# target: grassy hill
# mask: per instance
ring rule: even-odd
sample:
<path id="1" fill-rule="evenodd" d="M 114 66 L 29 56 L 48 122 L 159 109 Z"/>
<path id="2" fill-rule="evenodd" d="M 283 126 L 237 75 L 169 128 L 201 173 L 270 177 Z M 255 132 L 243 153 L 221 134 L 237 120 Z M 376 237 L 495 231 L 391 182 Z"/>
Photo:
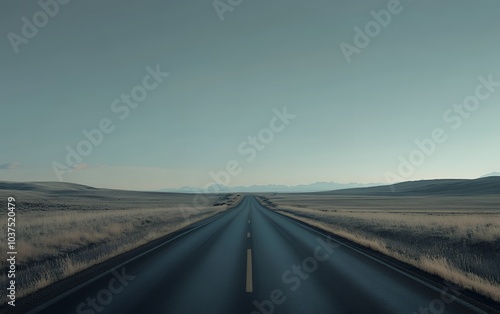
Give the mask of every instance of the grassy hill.
<path id="1" fill-rule="evenodd" d="M 314 193 L 320 195 L 359 195 L 382 196 L 406 196 L 441 195 L 485 195 L 500 194 L 500 177 L 494 176 L 476 179 L 448 179 L 426 180 L 404 182 L 390 185 L 362 188 L 347 189 Z"/>

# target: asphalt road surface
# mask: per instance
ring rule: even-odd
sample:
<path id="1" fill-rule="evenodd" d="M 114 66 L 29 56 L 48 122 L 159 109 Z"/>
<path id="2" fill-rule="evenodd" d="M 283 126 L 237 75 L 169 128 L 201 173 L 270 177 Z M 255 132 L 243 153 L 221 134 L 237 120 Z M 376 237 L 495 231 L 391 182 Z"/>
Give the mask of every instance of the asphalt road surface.
<path id="1" fill-rule="evenodd" d="M 239 206 L 218 217 L 198 223 L 195 227 L 87 282 L 36 308 L 32 313 L 77 313 L 82 314 L 105 313 L 202 313 L 206 314 L 243 313 L 358 313 L 482 313 L 479 309 L 456 296 L 460 293 L 454 288 L 443 283 L 440 287 L 431 285 L 377 259 L 347 244 L 332 240 L 314 230 L 261 206 L 253 196 L 247 196 Z"/>

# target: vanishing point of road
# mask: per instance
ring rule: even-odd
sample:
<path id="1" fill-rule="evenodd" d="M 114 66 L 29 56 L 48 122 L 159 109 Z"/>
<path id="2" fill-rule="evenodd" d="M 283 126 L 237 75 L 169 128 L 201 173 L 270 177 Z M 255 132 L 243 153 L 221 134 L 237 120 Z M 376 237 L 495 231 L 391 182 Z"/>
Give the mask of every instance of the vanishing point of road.
<path id="1" fill-rule="evenodd" d="M 435 286 L 346 243 L 330 238 L 325 234 L 287 217 L 261 206 L 253 196 L 248 196 L 237 206 L 224 213 L 197 223 L 152 249 L 143 253 L 35 308 L 31 313 L 72 313 L 83 314 L 106 313 L 145 313 L 152 314 L 201 313 L 206 314 L 337 313 L 486 313 L 461 298 L 453 287 L 444 283 L 440 286 Z"/>

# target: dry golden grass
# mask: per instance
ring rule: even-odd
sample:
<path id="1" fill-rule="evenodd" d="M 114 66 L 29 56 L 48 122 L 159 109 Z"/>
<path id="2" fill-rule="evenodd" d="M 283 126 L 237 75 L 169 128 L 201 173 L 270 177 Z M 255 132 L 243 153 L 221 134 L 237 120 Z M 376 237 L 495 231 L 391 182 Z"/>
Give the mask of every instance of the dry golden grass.
<path id="1" fill-rule="evenodd" d="M 283 194 L 281 195 L 266 195 L 262 202 L 287 215 L 318 227 L 439 276 L 463 287 L 500 301 L 500 215 L 500 196 L 464 196 L 450 197 L 444 196 L 422 197 L 378 197 Z"/>
<path id="2" fill-rule="evenodd" d="M 24 198 L 26 203 L 23 204 L 21 197 L 16 197 L 19 201 L 16 219 L 17 249 L 17 296 L 22 297 L 87 268 L 185 227 L 191 224 L 223 211 L 240 200 L 241 196 L 224 196 L 210 195 L 209 199 L 211 203 L 217 203 L 221 205 L 192 208 L 182 205 L 192 203 L 193 195 L 176 195 L 160 194 L 149 205 L 147 196 L 135 193 L 134 200 L 130 200 L 126 206 L 113 198 L 92 200 L 61 196 L 56 200 L 50 198 L 46 199 L 31 195 Z M 0 285 L 6 285 L 6 273 L 1 273 Z M 6 233 L 6 223 L 0 226 L 1 233 Z M 2 269 L 6 269 L 5 262 L 2 260 Z M 67 201 L 69 209 L 64 209 Z M 27 207 L 32 210 L 19 210 Z"/>
<path id="3" fill-rule="evenodd" d="M 121 235 L 134 234 L 140 228 L 146 228 L 149 233 L 154 233 L 155 229 L 162 225 L 165 230 L 182 227 L 182 219 L 179 219 L 180 212 L 170 208 L 159 208 L 149 209 L 143 209 L 96 211 L 63 211 L 59 210 L 48 212 L 19 212 L 17 218 L 19 222 L 17 230 L 19 251 L 18 256 L 21 265 L 27 264 L 66 252 L 70 252 L 79 248 L 110 241 Z M 204 208 L 205 213 L 200 217 L 204 217 L 217 211 L 213 209 Z"/>

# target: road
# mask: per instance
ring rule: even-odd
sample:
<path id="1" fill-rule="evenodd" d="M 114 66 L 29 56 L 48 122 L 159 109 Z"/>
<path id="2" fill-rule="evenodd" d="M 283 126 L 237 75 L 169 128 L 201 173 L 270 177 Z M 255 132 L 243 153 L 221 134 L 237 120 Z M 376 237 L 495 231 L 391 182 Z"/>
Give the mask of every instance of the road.
<path id="1" fill-rule="evenodd" d="M 332 240 L 314 230 L 261 206 L 253 196 L 247 196 L 240 205 L 215 219 L 210 219 L 164 243 L 67 292 L 59 297 L 35 309 L 32 313 L 77 313 L 82 314 L 105 313 L 249 313 L 302 313 L 479 313 L 479 309 L 456 297 L 457 292 L 443 283 L 442 287 L 435 287 L 346 244 Z"/>

